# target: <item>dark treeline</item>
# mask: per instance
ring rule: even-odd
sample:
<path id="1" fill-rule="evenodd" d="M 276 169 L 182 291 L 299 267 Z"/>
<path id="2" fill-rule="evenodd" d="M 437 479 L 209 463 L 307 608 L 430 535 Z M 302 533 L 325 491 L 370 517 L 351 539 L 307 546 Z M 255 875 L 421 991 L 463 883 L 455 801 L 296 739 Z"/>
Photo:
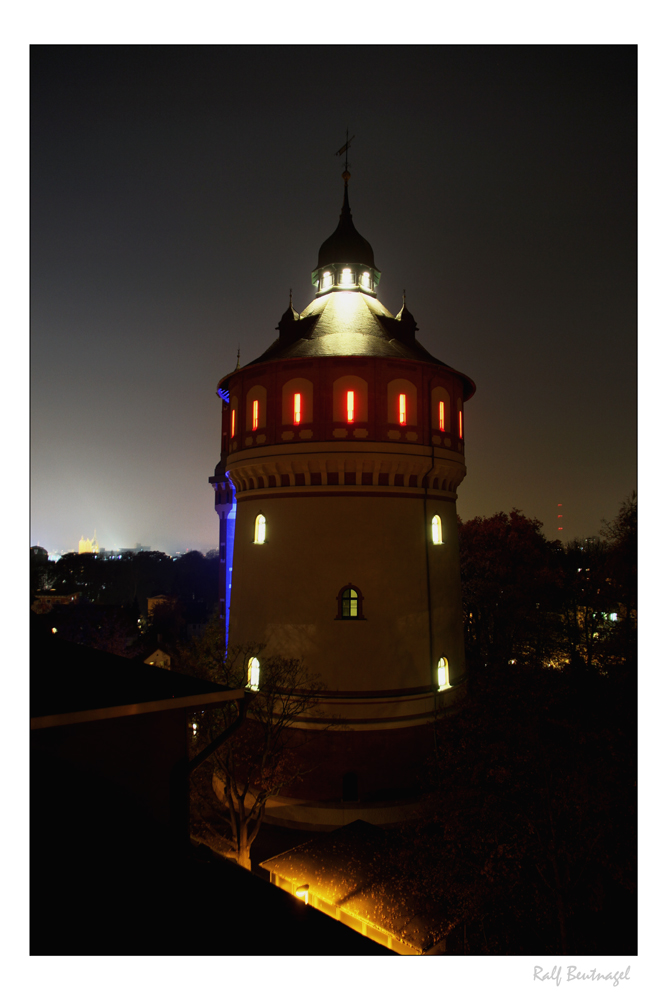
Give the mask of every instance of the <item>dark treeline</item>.
<path id="1" fill-rule="evenodd" d="M 604 523 L 599 536 L 567 543 L 549 542 L 541 532 L 541 522 L 529 519 L 517 510 L 459 524 L 462 588 L 468 666 L 472 667 L 492 661 L 500 664 L 515 660 L 539 666 L 580 669 L 602 673 L 633 673 L 636 668 L 637 533 L 637 503 L 634 495 L 623 503 L 616 519 L 611 524 Z"/>
<path id="2" fill-rule="evenodd" d="M 127 552 L 116 558 L 106 558 L 93 554 L 68 553 L 57 561 L 49 561 L 47 551 L 39 547 L 31 547 L 31 603 L 34 609 L 40 595 L 77 595 L 76 601 L 64 606 L 55 604 L 48 614 L 38 614 L 44 626 L 57 627 L 62 638 L 126 656 L 152 652 L 158 645 L 171 654 L 216 612 L 218 597 L 218 552 L 212 549 L 205 557 L 200 551 L 192 551 L 173 559 L 167 554 L 156 551 Z M 152 614 L 148 614 L 148 599 L 162 595 L 170 599 L 155 606 Z"/>
<path id="3" fill-rule="evenodd" d="M 429 803 L 428 819 L 405 832 L 412 888 L 440 907 L 454 929 L 447 950 L 471 954 L 636 954 L 636 743 L 637 739 L 636 570 L 637 510 L 633 494 L 611 524 L 604 524 L 599 538 L 563 544 L 545 540 L 538 523 L 515 511 L 460 524 L 462 583 L 468 659 L 468 695 L 459 711 L 435 723 L 436 750 L 423 780 Z"/>

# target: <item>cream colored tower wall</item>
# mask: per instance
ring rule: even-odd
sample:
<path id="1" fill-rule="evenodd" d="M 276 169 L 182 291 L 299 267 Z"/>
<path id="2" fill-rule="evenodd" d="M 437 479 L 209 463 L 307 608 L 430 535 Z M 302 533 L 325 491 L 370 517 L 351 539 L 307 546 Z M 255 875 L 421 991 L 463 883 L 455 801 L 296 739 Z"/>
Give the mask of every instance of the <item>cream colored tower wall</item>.
<path id="1" fill-rule="evenodd" d="M 302 657 L 310 672 L 319 674 L 330 691 L 389 691 L 435 685 L 437 657 L 448 657 L 452 684 L 463 678 L 465 672 L 461 610 L 456 515 L 454 500 L 429 495 L 424 516 L 423 496 L 390 497 L 371 492 L 364 496 L 278 495 L 278 491 L 259 491 L 251 497 L 246 493 L 238 504 L 230 620 L 230 645 L 266 641 L 263 657 L 275 654 Z M 363 596 L 363 620 L 338 620 L 337 594 L 348 582 L 357 586 Z M 443 545 L 432 544 L 429 521 L 436 512 L 443 521 Z M 255 518 L 261 512 L 266 518 L 266 543 L 261 545 L 253 543 Z M 431 625 L 433 641 L 429 642 L 427 547 L 430 560 Z"/>

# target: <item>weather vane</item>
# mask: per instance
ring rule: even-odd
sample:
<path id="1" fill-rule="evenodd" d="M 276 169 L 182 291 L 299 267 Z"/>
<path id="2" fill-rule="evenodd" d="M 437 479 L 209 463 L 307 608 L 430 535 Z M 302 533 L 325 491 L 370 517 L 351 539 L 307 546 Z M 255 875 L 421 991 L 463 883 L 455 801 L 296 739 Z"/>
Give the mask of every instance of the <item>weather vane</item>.
<path id="1" fill-rule="evenodd" d="M 347 180 L 349 177 L 348 166 L 348 161 L 347 152 L 351 143 L 356 136 L 349 137 L 349 131 L 350 130 L 346 129 L 346 142 L 343 147 L 338 150 L 335 155 L 340 156 L 345 152 L 345 167 L 343 177 Z M 344 177 L 347 173 L 348 178 Z"/>

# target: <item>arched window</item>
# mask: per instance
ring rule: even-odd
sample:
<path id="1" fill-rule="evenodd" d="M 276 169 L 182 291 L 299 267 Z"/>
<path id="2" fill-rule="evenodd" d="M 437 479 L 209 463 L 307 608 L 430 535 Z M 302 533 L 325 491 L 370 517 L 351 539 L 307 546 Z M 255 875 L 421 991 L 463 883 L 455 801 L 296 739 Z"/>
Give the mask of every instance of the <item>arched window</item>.
<path id="1" fill-rule="evenodd" d="M 259 689 L 260 670 L 260 665 L 259 661 L 256 657 L 252 657 L 248 660 L 247 675 L 247 687 L 256 691 Z"/>
<path id="2" fill-rule="evenodd" d="M 448 661 L 445 657 L 441 657 L 438 661 L 437 670 L 437 676 L 438 690 L 441 691 L 450 687 L 449 678 L 449 668 Z"/>
<path id="3" fill-rule="evenodd" d="M 431 396 L 431 426 L 433 431 L 444 433 L 451 430 L 451 422 L 452 418 L 450 398 L 446 388 L 440 385 L 433 388 Z"/>
<path id="4" fill-rule="evenodd" d="M 413 382 L 403 378 L 390 380 L 387 386 L 387 423 L 394 426 L 417 426 L 417 389 Z"/>
<path id="5" fill-rule="evenodd" d="M 368 420 L 368 383 L 363 379 L 357 376 L 350 375 L 337 378 L 333 384 L 333 417 L 334 423 L 347 424 L 365 424 Z"/>
<path id="6" fill-rule="evenodd" d="M 307 379 L 299 377 L 290 379 L 282 385 L 281 393 L 282 397 L 282 427 L 301 427 L 313 424 L 313 382 Z"/>
<path id="7" fill-rule="evenodd" d="M 257 384 L 250 389 L 246 394 L 246 412 L 244 430 L 254 432 L 266 428 L 267 397 L 267 392 L 264 386 Z"/>
<path id="8" fill-rule="evenodd" d="M 363 595 L 356 585 L 350 583 L 341 589 L 338 595 L 338 612 L 337 619 L 356 620 L 360 620 L 364 619 L 363 610 Z"/>
<path id="9" fill-rule="evenodd" d="M 442 522 L 440 516 L 436 514 L 433 517 L 431 522 L 432 538 L 433 544 L 438 545 L 443 544 L 442 531 Z"/>
<path id="10" fill-rule="evenodd" d="M 238 430 L 238 401 L 237 397 L 232 397 L 231 403 L 230 424 L 230 438 L 235 438 Z"/>
<path id="11" fill-rule="evenodd" d="M 266 537 L 266 519 L 264 515 L 260 513 L 257 516 L 255 520 L 254 537 L 254 544 L 264 544 Z"/>

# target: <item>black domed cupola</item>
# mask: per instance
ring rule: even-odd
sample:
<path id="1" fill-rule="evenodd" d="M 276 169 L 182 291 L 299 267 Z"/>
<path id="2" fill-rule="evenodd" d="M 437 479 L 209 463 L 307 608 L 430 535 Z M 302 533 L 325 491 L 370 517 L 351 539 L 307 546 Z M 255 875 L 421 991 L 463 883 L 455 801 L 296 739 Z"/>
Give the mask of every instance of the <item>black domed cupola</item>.
<path id="1" fill-rule="evenodd" d="M 344 198 L 339 223 L 333 234 L 324 241 L 319 250 L 317 269 L 312 272 L 312 281 L 317 290 L 317 296 L 334 291 L 359 291 L 375 296 L 375 289 L 380 279 L 380 273 L 375 267 L 373 250 L 369 242 L 359 234 L 353 223 L 348 198 L 348 182 L 350 175 L 347 169 L 343 174 L 344 184 Z"/>

